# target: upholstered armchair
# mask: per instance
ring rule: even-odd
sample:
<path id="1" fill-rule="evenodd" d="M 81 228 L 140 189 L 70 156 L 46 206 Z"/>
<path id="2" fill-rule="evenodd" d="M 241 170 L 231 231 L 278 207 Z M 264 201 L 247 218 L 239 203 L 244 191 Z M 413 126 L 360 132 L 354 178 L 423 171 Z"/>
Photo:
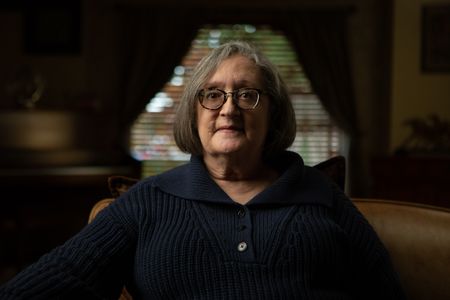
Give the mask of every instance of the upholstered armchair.
<path id="1" fill-rule="evenodd" d="M 352 199 L 354 203 L 372 225 L 387 248 L 409 299 L 414 300 L 450 300 L 450 210 L 448 209 L 406 202 L 384 200 L 378 199 Z M 92 209 L 89 220 L 93 219 L 100 210 L 107 206 L 137 181 L 136 179 L 119 176 L 109 177 L 109 187 L 112 194 L 112 198 L 100 200 Z M 344 188 L 345 178 L 345 159 L 341 157 L 336 157 L 315 166 L 332 178 L 338 185 Z M 132 299 L 124 287 L 120 300 Z"/>

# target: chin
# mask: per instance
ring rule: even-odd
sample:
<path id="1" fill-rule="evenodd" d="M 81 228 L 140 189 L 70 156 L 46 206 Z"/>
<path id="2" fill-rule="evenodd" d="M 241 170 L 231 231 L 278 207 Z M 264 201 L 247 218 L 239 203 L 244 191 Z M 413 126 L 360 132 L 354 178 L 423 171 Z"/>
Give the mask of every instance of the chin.
<path id="1" fill-rule="evenodd" d="M 236 145 L 234 146 L 224 147 L 216 148 L 216 151 L 213 151 L 218 155 L 243 155 L 248 156 L 253 150 L 253 149 L 248 147 L 244 147 L 241 145 Z"/>
<path id="2" fill-rule="evenodd" d="M 245 149 L 244 145 L 241 144 L 243 143 L 226 143 L 225 145 L 221 145 L 218 147 L 216 149 L 221 152 L 226 153 L 230 153 L 239 152 Z"/>
<path id="3" fill-rule="evenodd" d="M 217 149 L 217 150 L 213 152 L 220 155 L 226 154 L 224 155 L 238 153 L 240 152 L 240 149 L 230 148 L 226 148 L 224 149 Z"/>

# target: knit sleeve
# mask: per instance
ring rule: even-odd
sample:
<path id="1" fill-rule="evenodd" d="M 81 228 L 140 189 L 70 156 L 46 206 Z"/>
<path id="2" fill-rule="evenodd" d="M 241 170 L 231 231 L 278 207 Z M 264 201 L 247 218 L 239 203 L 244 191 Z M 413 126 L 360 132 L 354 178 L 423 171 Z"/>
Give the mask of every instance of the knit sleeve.
<path id="1" fill-rule="evenodd" d="M 110 208 L 104 210 L 88 225 L 66 242 L 44 255 L 37 261 L 22 271 L 0 288 L 0 299 L 113 299 L 117 299 L 125 280 L 125 275 L 132 264 L 131 249 L 134 243 L 135 232 L 133 232 L 133 219 L 125 199 L 121 199 Z"/>
<path id="2" fill-rule="evenodd" d="M 351 201 L 339 188 L 335 187 L 334 195 L 336 219 L 339 224 L 347 235 L 349 244 L 349 255 L 351 264 L 348 268 L 350 273 L 349 285 L 354 292 L 356 299 L 391 299 L 393 300 L 406 299 L 397 274 L 391 262 L 389 254 L 382 242 L 373 228 L 358 209 Z"/>

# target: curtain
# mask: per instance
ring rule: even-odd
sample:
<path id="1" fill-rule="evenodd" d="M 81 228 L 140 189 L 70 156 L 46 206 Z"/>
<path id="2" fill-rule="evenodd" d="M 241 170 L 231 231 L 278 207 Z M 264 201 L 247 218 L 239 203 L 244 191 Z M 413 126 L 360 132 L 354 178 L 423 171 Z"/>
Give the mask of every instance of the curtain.
<path id="1" fill-rule="evenodd" d="M 308 77 L 315 92 L 319 97 L 324 107 L 338 127 L 346 133 L 349 139 L 348 167 L 349 189 L 349 194 L 361 196 L 365 194 L 361 148 L 361 138 L 355 100 L 349 59 L 347 33 L 347 19 L 349 14 L 349 10 L 333 10 L 331 11 L 307 11 L 285 16 L 284 21 L 284 30 L 291 41 L 305 72 Z"/>
<path id="2" fill-rule="evenodd" d="M 120 12 L 121 36 L 119 45 L 120 51 L 120 70 L 119 89 L 121 93 L 118 97 L 118 119 L 120 131 L 123 141 L 123 146 L 127 148 L 130 128 L 135 120 L 143 110 L 149 101 L 164 85 L 170 78 L 173 73 L 174 67 L 178 65 L 189 49 L 199 27 L 192 17 L 190 12 L 186 10 L 171 9 L 154 7 L 150 8 L 141 7 L 131 8 L 127 7 Z"/>
<path id="3" fill-rule="evenodd" d="M 260 14 L 243 12 L 238 16 L 222 12 L 222 18 L 209 21 L 216 24 L 222 20 L 253 23 L 266 23 L 283 29 L 293 44 L 301 64 L 310 80 L 314 90 L 322 102 L 325 108 L 339 128 L 345 132 L 349 138 L 349 152 L 348 157 L 350 194 L 361 196 L 365 193 L 360 142 L 360 135 L 349 58 L 347 39 L 347 24 L 348 10 L 336 10 L 312 11 L 307 9 L 274 14 L 266 11 Z M 121 78 L 120 83 L 122 93 L 119 97 L 119 125 L 126 145 L 127 144 L 129 131 L 132 124 L 154 94 L 159 91 L 170 78 L 174 68 L 188 50 L 201 24 L 197 22 L 198 11 L 186 9 L 169 10 L 165 8 L 154 7 L 147 9 L 140 7 L 136 9 L 128 8 L 122 12 L 121 67 Z M 233 15 L 236 20 L 226 17 Z"/>

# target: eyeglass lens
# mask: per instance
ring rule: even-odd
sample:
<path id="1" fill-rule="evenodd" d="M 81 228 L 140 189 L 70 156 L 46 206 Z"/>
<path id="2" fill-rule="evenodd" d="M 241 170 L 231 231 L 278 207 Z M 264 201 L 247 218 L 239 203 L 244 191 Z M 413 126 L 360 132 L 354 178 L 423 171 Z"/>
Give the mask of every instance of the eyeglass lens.
<path id="1" fill-rule="evenodd" d="M 239 108 L 244 109 L 252 109 L 256 107 L 258 103 L 259 99 L 259 93 L 257 89 L 250 89 L 246 88 L 233 91 L 228 93 L 218 89 L 208 90 L 202 90 L 199 94 L 199 99 L 202 106 L 208 109 L 218 109 L 227 101 L 228 95 L 232 95 L 233 101 Z"/>

